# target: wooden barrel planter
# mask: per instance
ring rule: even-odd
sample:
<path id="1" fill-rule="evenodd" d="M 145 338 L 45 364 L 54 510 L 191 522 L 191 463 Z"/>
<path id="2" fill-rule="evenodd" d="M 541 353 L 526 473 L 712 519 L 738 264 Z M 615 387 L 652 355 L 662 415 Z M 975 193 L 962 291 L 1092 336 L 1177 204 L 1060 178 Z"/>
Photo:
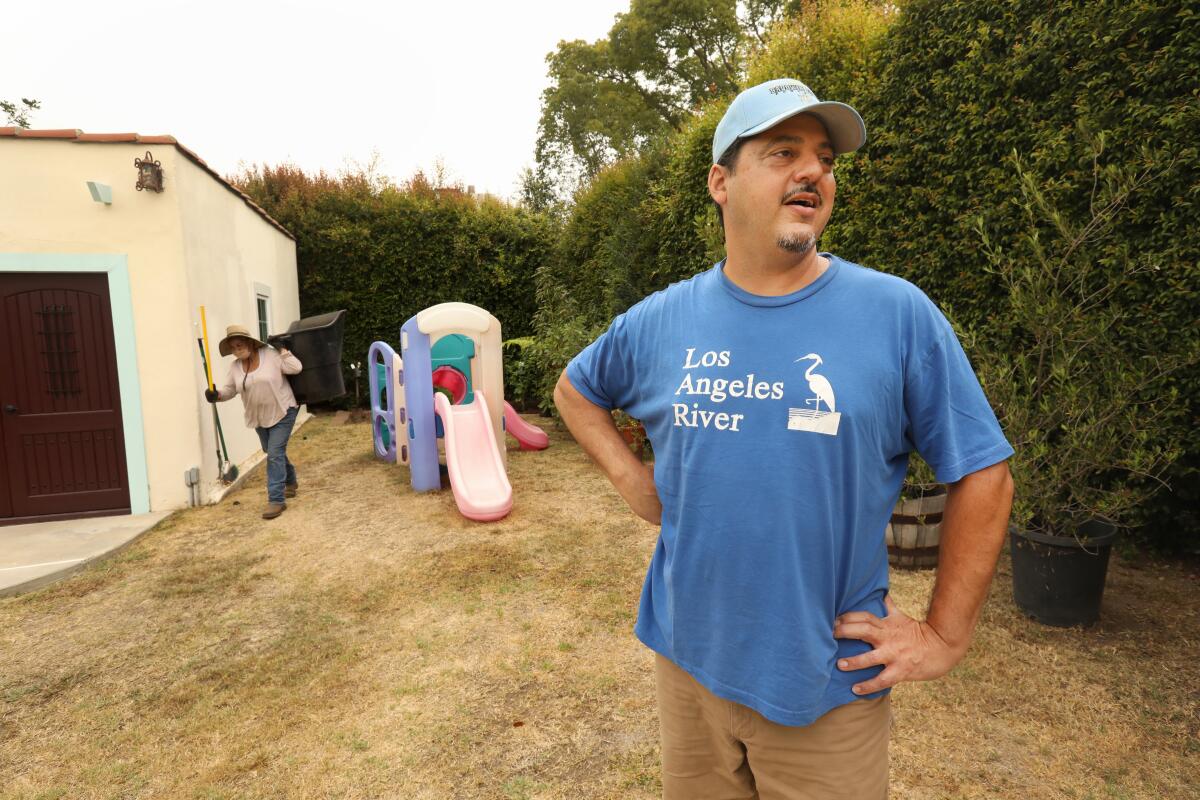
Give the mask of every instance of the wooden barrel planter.
<path id="1" fill-rule="evenodd" d="M 903 569 L 927 569 L 937 567 L 941 527 L 946 497 L 945 485 L 936 484 L 928 486 L 907 486 L 895 508 L 886 529 L 886 541 L 890 566 Z"/>

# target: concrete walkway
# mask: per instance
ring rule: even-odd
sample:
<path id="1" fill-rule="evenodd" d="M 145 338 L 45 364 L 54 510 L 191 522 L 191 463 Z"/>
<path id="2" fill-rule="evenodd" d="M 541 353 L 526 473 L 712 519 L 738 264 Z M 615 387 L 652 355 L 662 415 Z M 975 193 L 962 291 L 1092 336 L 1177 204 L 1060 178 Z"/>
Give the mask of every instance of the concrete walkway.
<path id="1" fill-rule="evenodd" d="M 57 521 L 0 527 L 0 597 L 32 591 L 69 576 L 95 560 L 119 551 L 168 516 L 172 512 L 154 512 L 135 516 L 128 515 Z"/>

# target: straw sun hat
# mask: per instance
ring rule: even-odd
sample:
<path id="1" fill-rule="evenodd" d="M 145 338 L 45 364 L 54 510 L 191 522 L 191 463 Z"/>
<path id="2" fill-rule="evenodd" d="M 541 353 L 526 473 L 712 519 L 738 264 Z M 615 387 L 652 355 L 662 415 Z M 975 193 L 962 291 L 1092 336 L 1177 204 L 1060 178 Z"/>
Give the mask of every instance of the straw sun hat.
<path id="1" fill-rule="evenodd" d="M 242 337 L 252 342 L 258 347 L 265 347 L 265 343 L 261 341 L 251 334 L 247 327 L 240 325 L 231 325 L 227 327 L 225 337 L 220 341 L 218 349 L 221 356 L 228 356 L 232 354 L 230 343 L 231 339 Z"/>

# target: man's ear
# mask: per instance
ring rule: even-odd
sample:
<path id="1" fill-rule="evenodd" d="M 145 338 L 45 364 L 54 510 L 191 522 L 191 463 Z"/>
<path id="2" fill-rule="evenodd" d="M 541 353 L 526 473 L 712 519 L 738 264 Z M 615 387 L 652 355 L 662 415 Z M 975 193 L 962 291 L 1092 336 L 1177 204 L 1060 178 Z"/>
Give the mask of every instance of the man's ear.
<path id="1" fill-rule="evenodd" d="M 727 203 L 728 197 L 727 185 L 728 175 L 727 170 L 723 167 L 717 164 L 713 164 L 708 175 L 708 179 L 707 183 L 710 196 L 723 209 Z"/>

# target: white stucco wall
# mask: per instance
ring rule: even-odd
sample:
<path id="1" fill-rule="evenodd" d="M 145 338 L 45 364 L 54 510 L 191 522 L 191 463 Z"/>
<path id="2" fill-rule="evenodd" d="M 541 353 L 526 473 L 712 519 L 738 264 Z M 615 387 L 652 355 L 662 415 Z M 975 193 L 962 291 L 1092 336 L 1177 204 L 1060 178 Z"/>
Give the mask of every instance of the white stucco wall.
<path id="1" fill-rule="evenodd" d="M 188 468 L 199 465 L 206 494 L 216 489 L 216 459 L 210 412 L 201 395 L 205 385 L 196 342 L 201 302 L 207 306 L 210 339 L 214 350 L 226 324 L 236 321 L 254 327 L 254 282 L 271 286 L 274 315 L 281 328 L 298 316 L 294 242 L 248 207 L 243 200 L 169 144 L 121 143 L 83 143 L 66 140 L 0 138 L 0 254 L 120 254 L 127 258 L 133 311 L 151 511 L 185 507 L 190 496 L 183 477 Z M 254 462 L 258 448 L 257 437 L 243 426 L 239 400 L 221 407 L 230 458 L 241 465 Z M 163 164 L 165 192 L 137 192 L 134 160 L 148 151 Z M 89 179 L 110 185 L 114 196 L 111 207 L 93 201 L 85 184 Z"/>
<path id="2" fill-rule="evenodd" d="M 299 316 L 295 244 L 191 160 L 182 159 L 178 167 L 179 206 L 188 300 L 188 317 L 192 325 L 190 344 L 194 352 L 200 323 L 199 306 L 205 305 L 210 345 L 213 350 L 213 380 L 219 387 L 234 359 L 215 353 L 227 325 L 241 324 L 257 332 L 257 288 L 266 287 L 270 296 L 271 333 L 281 332 Z M 195 373 L 188 400 L 199 420 L 202 486 L 207 496 L 218 494 L 216 451 L 211 412 L 201 396 L 205 383 L 200 373 Z M 256 433 L 244 425 L 241 398 L 217 406 L 231 460 L 243 468 L 257 461 L 261 449 Z"/>

